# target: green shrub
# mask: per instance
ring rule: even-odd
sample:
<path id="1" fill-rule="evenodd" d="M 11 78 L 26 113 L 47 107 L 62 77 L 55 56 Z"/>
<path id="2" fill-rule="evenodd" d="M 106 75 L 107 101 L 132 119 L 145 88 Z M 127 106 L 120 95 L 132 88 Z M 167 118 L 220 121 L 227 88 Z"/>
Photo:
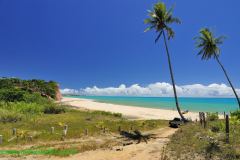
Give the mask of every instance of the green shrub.
<path id="1" fill-rule="evenodd" d="M 0 92 L 0 101 L 10 102 L 23 101 L 24 99 L 24 94 L 28 93 L 26 91 L 22 91 L 17 89 L 1 89 Z"/>
<path id="2" fill-rule="evenodd" d="M 211 129 L 212 132 L 216 132 L 215 133 L 220 131 L 220 128 L 217 126 L 212 126 Z"/>
<path id="3" fill-rule="evenodd" d="M 23 95 L 23 101 L 27 103 L 33 103 L 42 104 L 47 103 L 50 101 L 48 99 L 41 96 L 40 93 L 27 93 Z"/>
<path id="4" fill-rule="evenodd" d="M 115 117 L 117 117 L 121 118 L 122 116 L 122 114 L 120 113 L 113 113 L 114 118 Z"/>
<path id="5" fill-rule="evenodd" d="M 237 111 L 231 112 L 231 117 L 237 117 L 235 118 L 240 119 L 240 110 L 235 110 Z"/>
<path id="6" fill-rule="evenodd" d="M 30 103 L 20 102 L 16 102 L 18 103 L 13 103 L 11 104 L 14 109 L 15 107 L 15 111 L 16 109 L 19 113 L 28 114 L 39 114 L 43 113 L 43 106 L 39 104 L 35 103 Z"/>
<path id="7" fill-rule="evenodd" d="M 15 122 L 20 121 L 23 117 L 23 115 L 14 111 L 10 111 L 5 109 L 0 109 L 0 122 L 5 122 L 3 123 L 11 122 Z"/>
<path id="8" fill-rule="evenodd" d="M 50 101 L 46 102 L 48 103 L 41 104 L 35 103 L 17 102 L 1 102 L 0 100 L 0 122 L 14 122 L 22 120 L 23 118 L 27 118 L 27 116 L 34 116 L 44 114 L 57 114 L 64 113 L 66 109 L 65 108 L 65 107 L 54 103 Z"/>
<path id="9" fill-rule="evenodd" d="M 92 111 L 92 113 L 97 114 L 109 116 L 120 117 L 121 119 L 122 115 L 121 113 L 115 113 L 104 111 Z"/>
<path id="10" fill-rule="evenodd" d="M 9 103 L 4 102 L 0 102 L 0 108 L 3 109 L 14 112 L 14 111 L 19 113 L 26 114 L 38 114 L 43 113 L 43 110 L 44 106 L 40 104 L 34 103 L 18 102 L 7 102 Z"/>
<path id="11" fill-rule="evenodd" d="M 214 121 L 219 119 L 218 114 L 219 113 L 207 113 L 207 120 L 210 121 Z"/>
<path id="12" fill-rule="evenodd" d="M 47 81 L 35 79 L 29 80 L 24 80 L 16 78 L 0 78 L 0 88 L 6 90 L 16 90 L 24 91 L 30 93 L 40 93 L 41 95 L 45 95 L 46 97 L 50 97 L 54 99 L 56 98 L 56 92 L 58 88 L 58 84 L 56 82 L 52 81 Z"/>
<path id="13" fill-rule="evenodd" d="M 43 112 L 46 114 L 56 114 L 65 113 L 66 111 L 65 107 L 60 105 L 53 104 L 49 104 L 45 106 Z"/>
<path id="14" fill-rule="evenodd" d="M 18 102 L 23 101 L 29 103 L 40 103 L 38 104 L 47 103 L 49 100 L 46 98 L 42 97 L 40 93 L 29 93 L 29 92 L 17 89 L 0 89 L 0 101 L 11 102 Z"/>

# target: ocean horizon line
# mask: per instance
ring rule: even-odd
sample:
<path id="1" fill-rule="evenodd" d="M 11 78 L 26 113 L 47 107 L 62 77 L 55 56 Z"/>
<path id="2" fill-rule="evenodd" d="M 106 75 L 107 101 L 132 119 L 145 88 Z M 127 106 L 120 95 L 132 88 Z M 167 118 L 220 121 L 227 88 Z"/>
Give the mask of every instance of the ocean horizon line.
<path id="1" fill-rule="evenodd" d="M 174 96 L 137 96 L 129 95 L 131 96 L 127 95 L 79 95 L 75 94 L 77 95 L 71 94 L 62 94 L 63 97 L 74 96 L 90 97 L 132 97 L 147 98 L 174 98 Z M 178 96 L 178 98 L 219 98 L 219 99 L 223 98 L 236 99 L 234 96 L 222 96 L 224 97 L 218 96 L 211 96 L 213 97 L 208 96 L 204 97 L 205 96 L 200 97 L 202 96 L 198 97 L 200 96 Z"/>

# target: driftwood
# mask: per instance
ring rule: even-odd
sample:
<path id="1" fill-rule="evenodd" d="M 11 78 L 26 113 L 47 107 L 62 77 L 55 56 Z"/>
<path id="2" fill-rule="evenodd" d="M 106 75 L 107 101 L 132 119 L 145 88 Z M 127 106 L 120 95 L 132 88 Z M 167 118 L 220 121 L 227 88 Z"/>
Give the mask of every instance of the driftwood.
<path id="1" fill-rule="evenodd" d="M 16 136 L 15 136 L 11 138 L 7 141 L 10 142 L 17 138 Z"/>
<path id="2" fill-rule="evenodd" d="M 121 130 L 120 135 L 131 140 L 135 140 L 139 141 L 136 143 L 140 143 L 142 140 L 147 143 L 148 140 L 152 138 L 156 138 L 154 136 L 154 134 L 149 134 L 143 135 L 140 131 L 136 130 L 132 133 L 126 131 L 122 131 Z"/>

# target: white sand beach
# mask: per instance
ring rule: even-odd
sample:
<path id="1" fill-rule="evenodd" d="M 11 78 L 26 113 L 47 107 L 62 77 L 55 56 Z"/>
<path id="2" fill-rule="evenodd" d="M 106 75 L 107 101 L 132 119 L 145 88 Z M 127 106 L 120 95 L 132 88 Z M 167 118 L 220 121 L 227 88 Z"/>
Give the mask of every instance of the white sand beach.
<path id="1" fill-rule="evenodd" d="M 130 106 L 113 104 L 96 102 L 92 100 L 86 99 L 72 98 L 62 97 L 62 102 L 76 107 L 80 109 L 99 110 L 103 111 L 107 111 L 115 113 L 120 113 L 124 115 L 126 117 L 132 119 L 157 119 L 170 120 L 174 118 L 175 117 L 179 117 L 178 112 L 175 110 L 156 109 L 150 108 L 146 108 L 134 106 Z M 194 120 L 198 119 L 198 113 L 196 112 L 189 112 L 186 114 L 184 114 L 185 117 Z"/>

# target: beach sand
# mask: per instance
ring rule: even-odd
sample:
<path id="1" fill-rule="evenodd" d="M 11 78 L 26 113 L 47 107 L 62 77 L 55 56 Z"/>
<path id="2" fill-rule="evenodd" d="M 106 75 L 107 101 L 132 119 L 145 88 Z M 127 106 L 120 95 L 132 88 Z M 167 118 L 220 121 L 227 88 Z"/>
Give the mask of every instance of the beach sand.
<path id="1" fill-rule="evenodd" d="M 63 103 L 71 105 L 77 107 L 75 108 L 84 109 L 95 110 L 106 111 L 116 113 L 120 113 L 125 117 L 131 119 L 155 119 L 170 120 L 174 118 L 179 116 L 178 112 L 175 110 L 156 109 L 150 108 L 146 108 L 134 106 L 119 105 L 115 104 L 103 103 L 97 102 L 93 100 L 85 99 L 73 98 L 63 97 L 62 100 Z M 186 114 L 184 114 L 185 118 L 191 119 L 194 120 L 198 119 L 199 113 L 195 112 L 189 112 Z"/>

